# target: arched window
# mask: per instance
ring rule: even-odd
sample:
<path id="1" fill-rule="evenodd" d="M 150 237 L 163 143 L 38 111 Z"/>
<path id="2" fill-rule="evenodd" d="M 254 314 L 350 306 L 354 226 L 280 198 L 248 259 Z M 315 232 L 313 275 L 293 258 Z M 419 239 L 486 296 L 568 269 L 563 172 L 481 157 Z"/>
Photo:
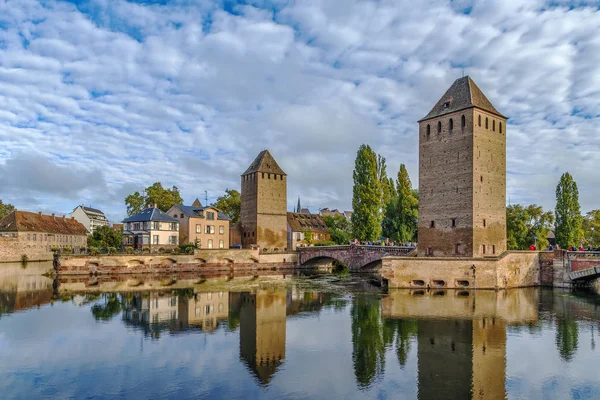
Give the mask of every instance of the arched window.
<path id="1" fill-rule="evenodd" d="M 426 137 L 428 141 L 430 138 L 430 126 L 428 123 L 426 130 Z"/>
<path id="2" fill-rule="evenodd" d="M 500 121 L 499 126 L 499 133 L 502 133 L 502 124 Z"/>
<path id="3" fill-rule="evenodd" d="M 495 131 L 495 120 L 492 120 L 492 131 L 496 132 Z"/>
<path id="4" fill-rule="evenodd" d="M 466 119 L 464 115 L 461 118 L 461 128 L 463 128 L 464 129 L 466 125 Z"/>
<path id="5" fill-rule="evenodd" d="M 441 126 L 441 121 L 438 121 L 437 133 L 439 133 L 437 134 L 441 133 L 441 129 L 442 125 Z"/>
<path id="6" fill-rule="evenodd" d="M 485 128 L 488 129 L 489 129 L 488 120 L 487 116 L 485 122 Z"/>
<path id="7" fill-rule="evenodd" d="M 453 119 L 451 119 L 453 118 L 449 119 L 449 133 L 452 133 L 453 131 Z"/>
<path id="8" fill-rule="evenodd" d="M 481 115 L 479 115 L 478 118 L 478 126 L 481 127 Z"/>

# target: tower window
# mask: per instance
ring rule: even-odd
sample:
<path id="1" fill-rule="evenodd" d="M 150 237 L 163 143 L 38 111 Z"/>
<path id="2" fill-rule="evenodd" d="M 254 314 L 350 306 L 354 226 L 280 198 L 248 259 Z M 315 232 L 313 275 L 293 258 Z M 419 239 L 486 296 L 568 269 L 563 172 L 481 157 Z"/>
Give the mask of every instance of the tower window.
<path id="1" fill-rule="evenodd" d="M 429 140 L 430 138 L 430 131 L 431 129 L 429 124 L 428 123 L 426 130 L 426 139 Z"/>
<path id="2" fill-rule="evenodd" d="M 435 221 L 432 220 L 430 223 L 430 228 L 435 228 Z"/>
<path id="3" fill-rule="evenodd" d="M 502 124 L 500 121 L 499 126 L 499 133 L 502 133 Z"/>
<path id="4" fill-rule="evenodd" d="M 485 124 L 485 128 L 488 129 L 489 129 L 488 123 L 488 119 L 486 116 Z"/>
<path id="5" fill-rule="evenodd" d="M 266 178 L 265 177 L 265 173 L 263 171 L 262 175 L 262 179 Z"/>
<path id="6" fill-rule="evenodd" d="M 479 115 L 478 118 L 478 126 L 481 127 L 481 115 Z"/>
<path id="7" fill-rule="evenodd" d="M 483 219 L 483 227 L 486 227 L 486 219 Z"/>
<path id="8" fill-rule="evenodd" d="M 465 129 L 464 128 L 466 127 L 466 119 L 464 115 L 462 115 L 461 120 L 461 128 Z"/>
<path id="9" fill-rule="evenodd" d="M 438 121 L 437 132 L 438 134 L 441 133 L 442 126 L 441 121 Z"/>
<path id="10" fill-rule="evenodd" d="M 486 254 L 486 245 L 484 245 L 486 244 L 482 245 L 482 253 L 485 254 Z"/>
<path id="11" fill-rule="evenodd" d="M 454 218 L 452 219 L 451 220 L 451 225 L 452 227 L 456 227 L 456 219 Z"/>
<path id="12" fill-rule="evenodd" d="M 492 120 L 492 131 L 496 132 L 495 131 L 495 120 Z"/>
<path id="13" fill-rule="evenodd" d="M 269 172 L 267 175 L 268 179 L 271 179 L 271 175 Z"/>
<path id="14" fill-rule="evenodd" d="M 492 254 L 495 254 L 495 245 L 492 245 Z"/>
<path id="15" fill-rule="evenodd" d="M 480 178 L 480 182 L 483 183 L 483 177 L 481 174 Z"/>
<path id="16" fill-rule="evenodd" d="M 453 121 L 452 117 L 449 121 L 449 133 L 451 134 L 453 131 Z"/>

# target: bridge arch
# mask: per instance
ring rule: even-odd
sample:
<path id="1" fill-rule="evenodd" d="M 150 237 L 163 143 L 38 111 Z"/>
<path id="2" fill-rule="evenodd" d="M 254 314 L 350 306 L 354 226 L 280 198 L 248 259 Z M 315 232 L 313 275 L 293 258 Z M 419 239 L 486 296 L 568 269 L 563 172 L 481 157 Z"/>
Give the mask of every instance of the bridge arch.
<path id="1" fill-rule="evenodd" d="M 305 265 L 328 259 L 340 262 L 348 266 L 352 272 L 357 272 L 377 269 L 381 264 L 382 258 L 388 256 L 400 256 L 409 254 L 414 248 L 382 246 L 361 246 L 352 245 L 348 246 L 317 246 L 301 248 L 298 249 L 298 260 L 300 265 Z"/>

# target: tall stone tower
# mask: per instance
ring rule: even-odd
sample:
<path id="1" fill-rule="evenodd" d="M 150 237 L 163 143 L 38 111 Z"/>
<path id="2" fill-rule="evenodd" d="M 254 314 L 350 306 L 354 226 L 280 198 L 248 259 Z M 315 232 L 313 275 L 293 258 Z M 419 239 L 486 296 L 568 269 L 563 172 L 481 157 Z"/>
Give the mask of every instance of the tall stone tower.
<path id="1" fill-rule="evenodd" d="M 253 245 L 258 245 L 262 248 L 275 249 L 285 249 L 287 245 L 287 177 L 285 173 L 279 166 L 268 150 L 263 150 L 241 177 L 241 203 L 242 244 L 245 249 Z"/>
<path id="2" fill-rule="evenodd" d="M 419 199 L 418 256 L 454 256 L 477 257 L 498 255 L 506 250 L 506 117 L 499 113 L 470 77 L 466 76 L 455 81 L 433 108 L 419 123 Z"/>

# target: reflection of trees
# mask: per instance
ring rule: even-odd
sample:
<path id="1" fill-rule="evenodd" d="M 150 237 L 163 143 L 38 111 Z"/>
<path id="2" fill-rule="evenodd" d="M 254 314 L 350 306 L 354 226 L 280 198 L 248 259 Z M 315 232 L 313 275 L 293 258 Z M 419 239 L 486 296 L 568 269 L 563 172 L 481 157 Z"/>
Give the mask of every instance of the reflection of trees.
<path id="1" fill-rule="evenodd" d="M 351 310 L 352 326 L 353 360 L 355 375 L 359 386 L 366 387 L 370 385 L 378 375 L 383 373 L 385 365 L 385 346 L 383 332 L 383 323 L 381 315 L 380 299 L 370 296 L 357 296 L 353 298 Z"/>
<path id="2" fill-rule="evenodd" d="M 401 368 L 405 367 L 410 351 L 412 338 L 416 337 L 418 332 L 417 324 L 415 320 L 391 319 L 386 319 L 384 322 L 384 339 L 385 347 L 389 348 L 394 340 L 395 338 L 396 354 Z"/>
<path id="3" fill-rule="evenodd" d="M 107 321 L 111 319 L 116 315 L 119 314 L 122 308 L 121 303 L 119 299 L 116 294 L 103 295 L 104 300 L 104 304 L 97 304 L 92 306 L 91 310 L 93 315 L 96 320 L 100 320 Z"/>
<path id="4" fill-rule="evenodd" d="M 568 362 L 572 359 L 577 350 L 578 344 L 578 328 L 576 320 L 557 319 L 556 341 L 556 345 L 562 359 Z"/>

